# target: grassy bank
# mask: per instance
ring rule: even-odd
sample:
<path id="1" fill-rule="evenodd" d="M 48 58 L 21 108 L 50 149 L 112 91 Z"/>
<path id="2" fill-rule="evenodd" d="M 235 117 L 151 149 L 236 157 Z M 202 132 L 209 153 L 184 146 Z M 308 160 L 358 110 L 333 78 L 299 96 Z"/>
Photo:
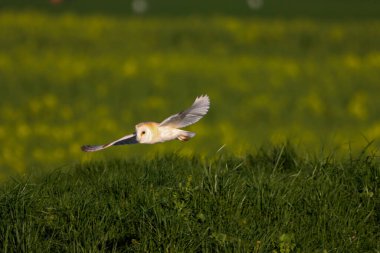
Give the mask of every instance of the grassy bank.
<path id="1" fill-rule="evenodd" d="M 159 156 L 152 159 L 114 160 L 99 162 L 90 162 L 56 170 L 50 173 L 32 174 L 5 184 L 0 189 L 0 247 L 2 252 L 197 252 L 374 252 L 380 251 L 379 236 L 380 208 L 379 187 L 380 165 L 375 156 L 366 153 L 339 159 L 332 156 L 314 157 L 299 156 L 292 147 L 286 145 L 262 150 L 256 154 L 242 157 L 222 156 L 211 159 L 173 155 Z"/>

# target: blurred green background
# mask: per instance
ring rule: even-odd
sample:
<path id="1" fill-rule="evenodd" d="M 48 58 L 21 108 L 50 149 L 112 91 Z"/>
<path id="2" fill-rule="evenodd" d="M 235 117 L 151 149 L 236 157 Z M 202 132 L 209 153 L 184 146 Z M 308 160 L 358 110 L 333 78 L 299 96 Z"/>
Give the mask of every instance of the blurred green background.
<path id="1" fill-rule="evenodd" d="M 250 0 L 246 1 L 176 1 L 172 0 L 96 1 L 55 0 L 33 1 L 18 1 L 0 2 L 0 144 L 0 177 L 38 167 L 63 166 L 85 160 L 115 157 L 151 156 L 161 152 L 212 155 L 225 144 L 224 150 L 238 154 L 252 151 L 265 144 L 280 143 L 288 140 L 307 151 L 360 149 L 370 141 L 375 140 L 374 147 L 379 147 L 380 127 L 380 2 L 375 0 L 357 1 Z M 196 96 L 207 93 L 211 99 L 210 113 L 197 124 L 187 128 L 198 135 L 188 143 L 173 142 L 156 145 L 139 145 L 111 148 L 103 152 L 87 154 L 80 151 L 80 145 L 106 143 L 134 131 L 134 124 L 144 121 L 159 121 L 191 105 Z"/>

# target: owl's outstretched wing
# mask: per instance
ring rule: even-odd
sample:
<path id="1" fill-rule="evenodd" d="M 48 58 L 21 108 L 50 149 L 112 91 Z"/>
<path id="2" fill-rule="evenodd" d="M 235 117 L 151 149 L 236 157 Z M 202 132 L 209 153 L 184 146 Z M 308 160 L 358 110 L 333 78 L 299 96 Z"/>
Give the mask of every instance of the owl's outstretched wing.
<path id="1" fill-rule="evenodd" d="M 85 145 L 81 147 L 82 151 L 87 152 L 92 152 L 101 150 L 107 148 L 111 146 L 117 145 L 134 144 L 138 143 L 137 139 L 136 138 L 136 134 L 130 134 L 110 143 L 102 145 Z"/>
<path id="2" fill-rule="evenodd" d="M 202 95 L 204 96 L 197 97 L 191 107 L 181 112 L 171 116 L 166 119 L 160 123 L 160 126 L 170 126 L 176 128 L 182 128 L 195 123 L 201 119 L 208 112 L 210 105 L 210 101 L 208 96 L 206 95 Z"/>

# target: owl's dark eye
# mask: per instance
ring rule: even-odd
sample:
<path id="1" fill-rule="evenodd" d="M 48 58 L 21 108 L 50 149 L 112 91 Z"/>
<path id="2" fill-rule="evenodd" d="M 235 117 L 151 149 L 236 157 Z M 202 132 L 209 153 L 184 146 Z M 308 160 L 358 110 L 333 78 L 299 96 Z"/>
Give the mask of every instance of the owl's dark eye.
<path id="1" fill-rule="evenodd" d="M 144 135 L 145 135 L 146 132 L 144 131 L 143 130 L 141 134 Z"/>

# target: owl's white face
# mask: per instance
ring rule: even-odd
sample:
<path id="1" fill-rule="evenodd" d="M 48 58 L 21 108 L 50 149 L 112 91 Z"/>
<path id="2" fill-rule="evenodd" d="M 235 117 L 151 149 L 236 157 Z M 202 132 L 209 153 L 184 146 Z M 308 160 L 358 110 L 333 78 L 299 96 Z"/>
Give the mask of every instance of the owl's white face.
<path id="1" fill-rule="evenodd" d="M 152 143 L 153 140 L 155 136 L 154 135 L 156 131 L 155 130 L 156 126 L 151 123 L 141 123 L 137 125 L 136 126 L 136 139 L 137 139 L 139 143 Z"/>

